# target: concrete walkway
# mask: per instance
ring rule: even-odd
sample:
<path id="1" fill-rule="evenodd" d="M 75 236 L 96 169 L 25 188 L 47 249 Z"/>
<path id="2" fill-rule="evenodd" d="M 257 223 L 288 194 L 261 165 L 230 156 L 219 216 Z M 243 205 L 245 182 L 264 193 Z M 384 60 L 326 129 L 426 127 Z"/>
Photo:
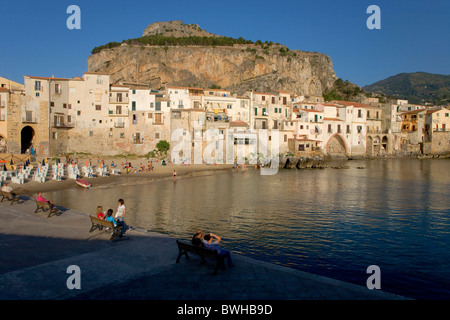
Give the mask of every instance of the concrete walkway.
<path id="1" fill-rule="evenodd" d="M 220 270 L 217 275 L 211 276 L 215 264 L 211 261 L 201 265 L 199 257 L 191 255 L 189 261 L 182 257 L 180 263 L 175 263 L 178 253 L 175 239 L 156 233 L 139 230 L 128 231 L 125 238 L 116 242 L 109 241 L 110 234 L 100 231 L 88 232 L 91 224 L 87 214 L 71 210 L 64 210 L 61 215 L 47 218 L 47 214 L 42 212 L 34 213 L 36 206 L 33 198 L 18 204 L 0 203 L 0 216 L 2 220 L 0 227 L 0 299 L 38 300 L 83 299 L 101 300 L 106 299 L 197 300 L 331 300 L 373 300 L 405 299 L 403 297 L 323 277 L 260 261 L 232 253 L 235 268 Z M 68 289 L 66 282 L 73 273 L 67 273 L 67 268 L 73 264 L 80 268 L 81 289 Z"/>

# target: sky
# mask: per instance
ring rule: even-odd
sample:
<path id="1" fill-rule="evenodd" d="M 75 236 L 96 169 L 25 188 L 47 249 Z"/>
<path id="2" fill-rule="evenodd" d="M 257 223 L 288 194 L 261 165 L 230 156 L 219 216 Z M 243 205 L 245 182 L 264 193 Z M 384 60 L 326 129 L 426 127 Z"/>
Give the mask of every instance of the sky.
<path id="1" fill-rule="evenodd" d="M 70 78 L 82 75 L 87 69 L 87 59 L 94 47 L 111 42 L 140 37 L 144 29 L 153 22 L 161 21 L 180 20 L 187 24 L 198 24 L 203 30 L 225 36 L 273 42 L 285 45 L 291 49 L 319 52 L 331 57 L 337 77 L 364 86 L 403 72 L 422 72 L 450 74 L 450 0 L 381 0 L 305 1 L 301 0 L 253 1 L 239 0 L 217 1 L 175 0 L 169 1 L 67 0 L 47 1 L 14 1 L 0 0 L 0 76 L 22 83 L 24 75 L 65 77 Z M 72 16 L 66 10 L 71 4 L 80 7 L 81 29 L 67 29 L 67 21 Z M 380 29 L 369 29 L 366 24 L 374 12 L 366 13 L 369 5 L 377 5 L 380 9 Z"/>

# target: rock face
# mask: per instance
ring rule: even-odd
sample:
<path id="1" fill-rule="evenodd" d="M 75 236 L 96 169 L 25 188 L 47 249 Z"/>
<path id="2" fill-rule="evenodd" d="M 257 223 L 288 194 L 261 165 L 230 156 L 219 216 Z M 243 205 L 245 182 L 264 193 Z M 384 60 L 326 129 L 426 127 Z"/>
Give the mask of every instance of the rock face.
<path id="1" fill-rule="evenodd" d="M 195 24 L 185 24 L 179 20 L 173 20 L 175 21 L 161 22 L 156 22 L 151 24 L 144 30 L 143 35 L 144 36 L 163 34 L 166 36 L 182 37 L 189 36 L 200 36 L 215 37 L 219 36 L 214 34 L 206 31 L 202 29 L 199 25 Z"/>
<path id="2" fill-rule="evenodd" d="M 167 84 L 208 88 L 212 86 L 218 86 L 240 94 L 252 89 L 259 92 L 278 90 L 283 90 L 302 95 L 315 95 L 320 96 L 327 87 L 332 88 L 336 77 L 330 58 L 323 54 L 292 50 L 286 52 L 287 48 L 280 45 L 273 45 L 264 48 L 260 45 L 252 44 L 236 44 L 232 46 L 143 46 L 125 44 L 93 54 L 87 59 L 88 71 L 110 73 L 112 83 L 122 80 L 143 83 L 147 84 L 156 89 L 163 88 Z M 172 30 L 166 25 L 150 25 L 143 34 L 159 34 L 161 30 Z M 165 31 L 164 35 L 187 33 L 178 30 L 174 31 Z M 191 27 L 182 29 L 200 32 L 207 32 L 195 27 Z"/>

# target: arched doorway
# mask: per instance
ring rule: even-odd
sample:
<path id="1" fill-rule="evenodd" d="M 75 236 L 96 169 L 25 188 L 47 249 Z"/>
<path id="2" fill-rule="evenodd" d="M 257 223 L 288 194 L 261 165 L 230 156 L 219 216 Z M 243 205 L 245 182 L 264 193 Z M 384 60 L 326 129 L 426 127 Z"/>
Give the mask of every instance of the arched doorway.
<path id="1" fill-rule="evenodd" d="M 388 140 L 387 136 L 383 136 L 382 141 L 382 146 L 384 150 L 385 153 L 389 153 L 388 146 Z"/>
<path id="2" fill-rule="evenodd" d="M 34 135 L 35 135 L 35 132 L 33 128 L 29 126 L 26 126 L 22 129 L 21 134 L 21 154 L 26 153 L 27 149 L 28 149 L 31 147 Z"/>
<path id="3" fill-rule="evenodd" d="M 337 134 L 336 134 L 330 138 L 327 144 L 326 148 L 327 154 L 333 158 L 342 158 L 347 156 L 347 151 L 345 143 L 341 136 Z"/>
<path id="4" fill-rule="evenodd" d="M 381 140 L 379 136 L 375 136 L 373 140 L 373 145 L 374 155 L 379 156 L 381 151 L 381 143 L 380 145 Z"/>

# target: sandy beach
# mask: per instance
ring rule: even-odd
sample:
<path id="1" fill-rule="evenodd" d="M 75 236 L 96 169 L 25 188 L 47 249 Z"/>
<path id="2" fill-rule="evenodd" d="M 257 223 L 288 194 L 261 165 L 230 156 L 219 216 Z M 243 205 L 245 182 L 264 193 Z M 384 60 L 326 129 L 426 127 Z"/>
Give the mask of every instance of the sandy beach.
<path id="1" fill-rule="evenodd" d="M 194 175 L 199 172 L 232 169 L 233 165 L 227 164 L 208 165 L 204 164 L 183 165 L 171 164 L 163 166 L 160 162 L 153 162 L 153 171 L 141 171 L 135 172 L 135 170 L 139 170 L 142 163 L 147 170 L 148 158 L 136 158 L 127 160 L 132 164 L 133 170 L 127 174 L 126 169 L 122 169 L 122 164 L 126 161 L 122 158 L 105 158 L 105 163 L 110 173 L 110 165 L 113 160 L 122 173 L 118 175 L 111 174 L 106 177 L 98 176 L 94 178 L 80 177 L 84 180 L 90 183 L 94 186 L 103 185 L 101 186 L 109 185 L 113 186 L 122 183 L 126 177 L 128 184 L 130 179 L 136 179 L 136 183 L 167 179 L 172 179 L 174 170 L 176 171 L 178 179 L 185 177 Z M 46 181 L 42 183 L 32 180 L 31 176 L 26 180 L 24 184 L 15 184 L 8 180 L 9 185 L 13 188 L 14 192 L 21 195 L 32 196 L 39 192 L 49 192 L 57 190 L 73 188 L 81 188 L 76 184 L 74 179 L 68 179 L 67 168 L 65 168 L 65 175 L 63 181 L 58 181 L 51 179 L 51 173 L 48 174 Z M 99 162 L 95 156 L 88 158 L 78 158 L 78 165 L 80 169 L 87 161 L 91 160 L 92 166 L 95 172 Z M 54 160 L 49 162 L 51 167 L 55 162 Z M 38 162 L 34 162 L 30 164 L 36 166 Z M 20 162 L 16 165 L 22 165 Z M 60 158 L 62 162 L 64 158 Z"/>

